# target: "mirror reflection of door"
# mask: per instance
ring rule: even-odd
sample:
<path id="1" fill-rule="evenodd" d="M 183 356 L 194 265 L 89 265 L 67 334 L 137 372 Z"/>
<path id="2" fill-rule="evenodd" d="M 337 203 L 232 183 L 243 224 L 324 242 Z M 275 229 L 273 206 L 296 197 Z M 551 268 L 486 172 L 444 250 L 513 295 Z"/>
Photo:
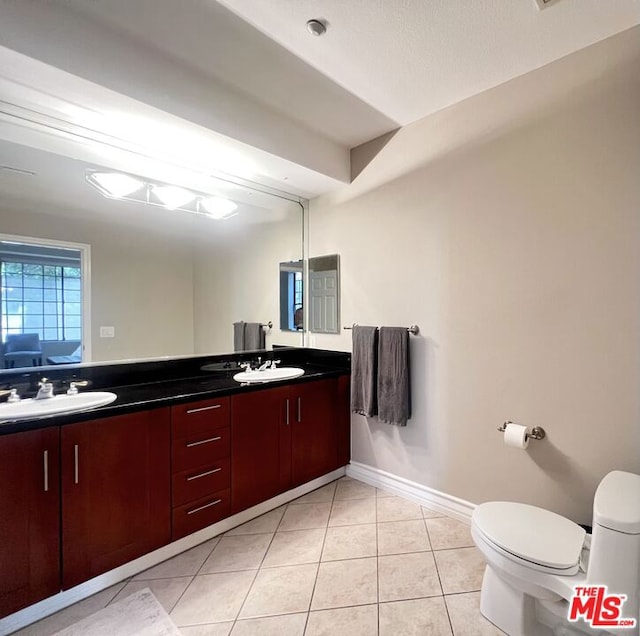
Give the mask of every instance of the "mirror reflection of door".
<path id="1" fill-rule="evenodd" d="M 19 238 L 3 235 L 0 239 L 0 303 L 2 350 L 1 367 L 5 369 L 25 368 L 44 365 L 78 363 L 83 361 L 83 299 L 87 283 L 83 261 L 87 258 L 88 246 L 69 247 L 62 243 L 44 242 L 40 243 L 22 242 Z"/>
<path id="2" fill-rule="evenodd" d="M 309 327 L 310 331 L 318 333 L 339 333 L 339 256 L 337 254 L 325 256 L 309 258 L 309 292 L 308 296 L 310 305 L 309 316 L 310 323 Z"/>
<path id="3" fill-rule="evenodd" d="M 303 260 L 298 261 L 280 262 L 280 329 L 287 331 L 301 331 L 304 329 L 303 308 Z"/>

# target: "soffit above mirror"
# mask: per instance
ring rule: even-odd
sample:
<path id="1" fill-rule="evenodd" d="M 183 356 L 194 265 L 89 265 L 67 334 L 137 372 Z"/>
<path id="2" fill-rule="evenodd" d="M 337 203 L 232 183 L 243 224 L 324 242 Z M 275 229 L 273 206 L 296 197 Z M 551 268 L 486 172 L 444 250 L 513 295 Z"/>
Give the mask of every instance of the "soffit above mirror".
<path id="1" fill-rule="evenodd" d="M 346 148 L 278 127 L 276 121 L 261 117 L 259 109 L 251 112 L 235 111 L 233 103 L 227 103 L 228 111 L 237 112 L 237 128 L 243 128 L 243 118 L 250 115 L 261 128 L 253 132 L 267 138 L 279 130 L 279 143 L 272 147 L 269 142 L 253 145 L 239 136 L 230 136 L 234 131 L 213 120 L 202 125 L 152 106 L 6 48 L 0 47 L 0 138 L 46 151 L 164 181 L 177 180 L 186 187 L 206 190 L 208 177 L 212 176 L 289 193 L 306 199 L 332 189 L 349 178 L 349 152 Z M 197 108 L 205 108 L 214 95 L 209 95 Z M 178 85 L 172 98 L 182 100 Z"/>

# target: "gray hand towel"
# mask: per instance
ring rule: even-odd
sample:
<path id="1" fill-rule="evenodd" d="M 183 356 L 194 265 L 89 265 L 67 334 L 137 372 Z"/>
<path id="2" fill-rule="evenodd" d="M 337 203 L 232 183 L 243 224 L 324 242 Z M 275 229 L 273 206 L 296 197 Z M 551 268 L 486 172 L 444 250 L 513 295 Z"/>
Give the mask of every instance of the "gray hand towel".
<path id="1" fill-rule="evenodd" d="M 380 421 L 401 426 L 406 426 L 407 421 L 411 416 L 410 381 L 409 346 L 409 334 L 406 328 L 396 327 L 381 327 L 379 332 L 378 353 L 378 377 L 377 382 L 378 404 L 378 416 Z"/>
<path id="2" fill-rule="evenodd" d="M 243 351 L 245 350 L 245 322 L 243 321 L 233 323 L 234 352 Z"/>
<path id="3" fill-rule="evenodd" d="M 245 325 L 245 342 L 244 340 L 245 350 L 254 350 L 265 349 L 265 333 L 262 324 L 258 323 L 253 323 L 247 322 Z"/>
<path id="4" fill-rule="evenodd" d="M 352 359 L 351 382 L 351 408 L 353 412 L 369 417 L 375 416 L 377 412 L 376 390 L 377 356 L 377 328 L 366 326 L 354 326 L 352 332 Z"/>

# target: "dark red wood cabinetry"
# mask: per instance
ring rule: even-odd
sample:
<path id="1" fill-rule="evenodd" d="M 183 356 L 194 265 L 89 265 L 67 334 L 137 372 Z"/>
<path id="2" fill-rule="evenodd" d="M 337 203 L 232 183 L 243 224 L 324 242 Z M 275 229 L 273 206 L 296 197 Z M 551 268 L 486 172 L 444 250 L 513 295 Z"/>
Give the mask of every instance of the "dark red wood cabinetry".
<path id="1" fill-rule="evenodd" d="M 62 534 L 62 588 L 66 589 L 134 559 L 170 542 L 170 409 L 163 408 L 63 426 L 61 430 Z"/>
<path id="2" fill-rule="evenodd" d="M 238 512 L 345 465 L 349 460 L 348 442 L 342 429 L 346 426 L 348 437 L 349 423 L 343 411 L 348 415 L 348 392 L 344 391 L 341 377 L 269 389 L 233 396 L 231 400 L 232 415 L 231 422 L 232 453 L 231 468 L 232 513 Z"/>
<path id="3" fill-rule="evenodd" d="M 60 497 L 59 482 L 59 427 L 0 436 L 0 616 L 7 615 L 58 592 L 60 588 L 60 565 L 59 561 L 60 539 L 59 514 Z"/>
<path id="4" fill-rule="evenodd" d="M 172 433 L 172 539 L 175 540 L 207 526 L 229 515 L 230 507 L 230 435 L 229 422 L 230 398 L 207 400 L 171 407 Z"/>
<path id="5" fill-rule="evenodd" d="M 290 392 L 288 386 L 232 396 L 231 442 L 232 446 L 231 475 L 232 513 L 238 512 L 270 498 L 289 488 L 291 462 L 287 439 L 290 435 L 287 423 L 287 402 Z"/>
<path id="6" fill-rule="evenodd" d="M 337 381 L 332 379 L 297 385 L 291 388 L 290 416 L 291 428 L 291 486 L 298 486 L 337 468 L 338 450 L 337 444 L 338 436 Z"/>
<path id="7" fill-rule="evenodd" d="M 0 618 L 126 563 L 178 539 L 347 464 L 350 452 L 349 376 L 264 388 L 235 395 L 0 436 Z"/>

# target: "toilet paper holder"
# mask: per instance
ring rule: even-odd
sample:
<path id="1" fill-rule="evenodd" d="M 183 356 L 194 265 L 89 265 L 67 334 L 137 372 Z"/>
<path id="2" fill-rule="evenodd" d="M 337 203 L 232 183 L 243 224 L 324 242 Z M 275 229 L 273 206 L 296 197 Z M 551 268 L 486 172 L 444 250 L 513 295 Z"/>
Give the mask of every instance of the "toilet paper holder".
<path id="1" fill-rule="evenodd" d="M 541 427 L 536 426 L 526 433 L 526 438 L 529 439 L 541 440 L 545 438 L 546 434 L 545 430 Z M 507 425 L 513 423 L 512 421 L 505 421 L 497 430 L 500 432 L 505 432 Z"/>

